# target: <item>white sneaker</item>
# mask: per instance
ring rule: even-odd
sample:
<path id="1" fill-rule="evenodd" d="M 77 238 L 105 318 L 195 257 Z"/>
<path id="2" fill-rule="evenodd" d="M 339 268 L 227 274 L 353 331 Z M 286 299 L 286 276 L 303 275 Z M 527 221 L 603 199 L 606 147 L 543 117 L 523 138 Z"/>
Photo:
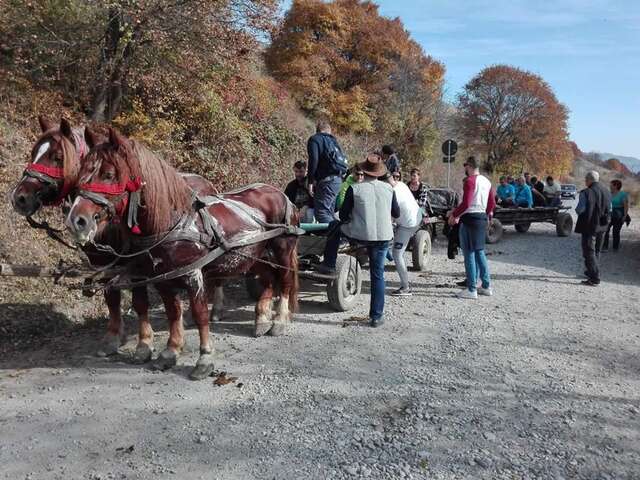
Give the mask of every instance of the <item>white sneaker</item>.
<path id="1" fill-rule="evenodd" d="M 490 287 L 485 289 L 486 288 L 479 287 L 477 291 L 477 292 L 479 295 L 488 296 L 492 296 L 493 294 L 493 292 L 491 288 Z"/>
<path id="2" fill-rule="evenodd" d="M 477 299 L 478 296 L 477 291 L 470 291 L 466 288 L 462 290 L 456 295 L 458 298 L 465 299 Z"/>

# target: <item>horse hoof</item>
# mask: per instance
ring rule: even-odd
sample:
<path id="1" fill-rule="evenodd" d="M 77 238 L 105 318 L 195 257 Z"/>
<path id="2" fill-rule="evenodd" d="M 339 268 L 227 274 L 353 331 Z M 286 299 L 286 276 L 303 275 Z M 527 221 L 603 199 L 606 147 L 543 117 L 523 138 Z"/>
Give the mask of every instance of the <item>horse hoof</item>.
<path id="1" fill-rule="evenodd" d="M 175 366 L 177 362 L 177 353 L 170 349 L 164 349 L 160 354 L 153 364 L 153 369 L 164 371 L 169 369 Z"/>
<path id="2" fill-rule="evenodd" d="M 213 373 L 214 369 L 214 360 L 212 354 L 202 354 L 199 358 L 194 369 L 190 372 L 189 377 L 192 380 L 202 380 L 208 377 Z"/>
<path id="3" fill-rule="evenodd" d="M 286 334 L 286 330 L 287 324 L 283 322 L 274 322 L 272 327 L 269 331 L 270 336 L 282 336 Z"/>
<path id="4" fill-rule="evenodd" d="M 102 345 L 95 354 L 99 357 L 105 357 L 117 354 L 120 346 L 121 345 L 120 340 L 117 336 L 107 336 L 104 340 Z"/>
<path id="5" fill-rule="evenodd" d="M 273 324 L 270 322 L 266 322 L 262 323 L 257 323 L 255 326 L 254 334 L 256 338 L 260 337 L 266 334 L 271 329 Z"/>
<path id="6" fill-rule="evenodd" d="M 150 361 L 152 357 L 153 349 L 149 344 L 141 343 L 137 345 L 133 358 L 135 363 L 142 364 L 146 363 Z"/>

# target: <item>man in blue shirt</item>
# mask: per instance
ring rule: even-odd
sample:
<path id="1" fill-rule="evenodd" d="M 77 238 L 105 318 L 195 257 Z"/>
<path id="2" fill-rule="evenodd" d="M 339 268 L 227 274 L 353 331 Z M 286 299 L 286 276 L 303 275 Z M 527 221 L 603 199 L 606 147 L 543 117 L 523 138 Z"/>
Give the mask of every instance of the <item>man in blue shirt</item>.
<path id="1" fill-rule="evenodd" d="M 533 199 L 531 189 L 526 183 L 525 177 L 519 177 L 517 180 L 517 185 L 515 191 L 515 197 L 514 202 L 516 206 L 521 207 L 528 208 L 532 208 L 533 204 Z"/>
<path id="2" fill-rule="evenodd" d="M 500 184 L 497 188 L 497 204 L 504 207 L 510 206 L 514 205 L 515 193 L 515 188 L 507 182 L 507 176 L 500 176 Z"/>

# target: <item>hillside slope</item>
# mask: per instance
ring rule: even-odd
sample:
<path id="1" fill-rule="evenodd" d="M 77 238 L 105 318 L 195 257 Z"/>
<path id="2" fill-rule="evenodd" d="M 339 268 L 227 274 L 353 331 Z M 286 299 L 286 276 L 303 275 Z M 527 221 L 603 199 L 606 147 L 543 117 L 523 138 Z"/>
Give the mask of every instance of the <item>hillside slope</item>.
<path id="1" fill-rule="evenodd" d="M 631 172 L 636 174 L 640 172 L 640 159 L 634 157 L 618 155 L 609 153 L 596 153 L 600 160 L 605 161 L 612 159 L 616 159 L 628 168 Z"/>

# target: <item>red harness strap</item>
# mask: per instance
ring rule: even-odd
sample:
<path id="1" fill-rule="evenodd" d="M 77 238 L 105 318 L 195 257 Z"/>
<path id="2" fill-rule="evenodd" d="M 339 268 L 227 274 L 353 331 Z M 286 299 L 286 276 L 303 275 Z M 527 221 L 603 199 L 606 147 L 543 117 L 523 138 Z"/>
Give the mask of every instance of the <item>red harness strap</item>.
<path id="1" fill-rule="evenodd" d="M 79 189 L 90 191 L 95 193 L 99 193 L 111 195 L 119 195 L 125 192 L 137 192 L 142 187 L 143 183 L 139 177 L 135 177 L 122 184 L 111 184 L 94 182 L 90 183 L 84 183 L 79 185 Z"/>
<path id="2" fill-rule="evenodd" d="M 90 183 L 84 183 L 79 185 L 79 189 L 96 193 L 117 196 L 122 196 L 122 199 L 115 205 L 113 207 L 117 216 L 122 217 L 128 206 L 130 195 L 126 195 L 125 193 L 134 193 L 139 191 L 142 187 L 143 183 L 140 177 L 135 177 L 122 184 L 110 184 L 94 182 Z M 131 228 L 132 233 L 137 234 L 141 233 L 139 226 L 135 223 Z M 117 219 L 121 222 L 121 217 Z"/>
<path id="3" fill-rule="evenodd" d="M 28 163 L 25 168 L 28 172 L 29 170 L 38 172 L 57 180 L 63 180 L 63 184 L 60 193 L 57 198 L 53 201 L 52 205 L 60 205 L 72 189 L 72 184 L 66 181 L 65 182 L 64 170 L 63 168 L 53 167 L 43 165 L 36 163 Z M 86 153 L 86 144 L 77 132 L 73 132 L 74 140 L 74 145 L 78 154 L 79 159 L 82 160 Z"/>
<path id="4" fill-rule="evenodd" d="M 49 176 L 55 179 L 64 179 L 64 172 L 63 168 L 45 166 L 37 163 L 30 163 L 24 168 L 27 170 L 37 171 L 38 172 Z"/>

